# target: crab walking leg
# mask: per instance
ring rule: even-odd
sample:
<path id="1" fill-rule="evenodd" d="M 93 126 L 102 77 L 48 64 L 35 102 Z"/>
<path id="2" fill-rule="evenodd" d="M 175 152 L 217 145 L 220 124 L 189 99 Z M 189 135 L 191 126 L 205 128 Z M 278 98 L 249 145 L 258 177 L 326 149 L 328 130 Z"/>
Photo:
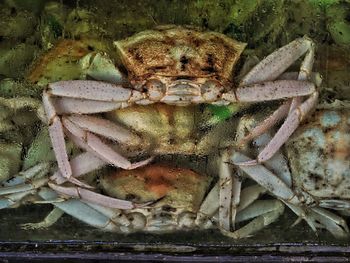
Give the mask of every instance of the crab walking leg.
<path id="1" fill-rule="evenodd" d="M 242 182 L 241 181 L 237 176 L 233 176 L 232 179 L 232 200 L 230 210 L 231 208 L 231 223 L 233 230 L 235 227 L 235 221 L 237 213 L 237 208 L 240 203 L 241 191 Z"/>
<path id="2" fill-rule="evenodd" d="M 291 135 L 296 129 L 307 113 L 311 111 L 312 108 L 316 105 L 318 98 L 318 94 L 319 93 L 315 92 L 304 102 L 297 108 L 291 112 L 288 116 L 285 121 L 274 136 L 263 150 L 261 151 L 256 159 L 248 162 L 249 161 L 236 164 L 242 166 L 245 165 L 255 165 L 266 161 L 272 157 L 288 139 Z"/>
<path id="3" fill-rule="evenodd" d="M 27 183 L 28 181 L 33 179 L 34 178 L 38 179 L 43 177 L 44 176 L 49 172 L 50 164 L 46 162 L 44 162 L 36 165 L 24 171 L 19 172 L 18 174 L 13 176 L 13 178 L 1 183 L 3 186 L 8 187 L 14 186 Z"/>
<path id="4" fill-rule="evenodd" d="M 132 202 L 124 200 L 109 197 L 80 187 L 75 186 L 71 187 L 65 187 L 54 184 L 49 182 L 48 184 L 50 188 L 57 192 L 58 193 L 68 196 L 80 199 L 99 205 L 105 206 L 110 208 L 125 209 L 130 209 L 135 208 L 135 206 Z"/>
<path id="5" fill-rule="evenodd" d="M 305 209 L 297 205 L 294 205 L 289 203 L 285 201 L 283 201 L 298 217 L 298 219 L 293 223 L 292 227 L 299 223 L 301 220 L 305 220 L 310 227 L 314 232 L 317 232 L 317 227 L 318 227 L 322 226 L 317 222 L 313 218 L 308 215 Z M 308 212 L 310 211 L 308 210 L 307 210 Z"/>
<path id="6" fill-rule="evenodd" d="M 204 222 L 206 222 L 208 218 L 212 218 L 214 214 L 215 214 L 219 207 L 218 199 L 219 195 L 219 190 L 220 186 L 218 181 L 208 194 L 204 201 L 203 201 L 197 214 L 197 216 L 195 220 L 195 224 L 199 226 Z"/>
<path id="7" fill-rule="evenodd" d="M 85 174 L 98 169 L 108 164 L 104 161 L 97 157 L 92 153 L 88 152 L 85 152 L 73 158 L 70 162 L 73 174 L 74 177 L 78 177 Z M 58 169 L 50 178 L 50 180 L 54 181 L 58 184 L 62 184 L 68 180 L 66 178 L 62 176 L 61 172 Z"/>
<path id="8" fill-rule="evenodd" d="M 246 144 L 253 139 L 263 134 L 267 131 L 269 130 L 276 125 L 276 124 L 287 116 L 290 108 L 291 103 L 290 99 L 284 103 L 267 118 L 252 129 L 247 136 L 244 137 L 237 142 L 237 145 L 240 147 Z"/>
<path id="9" fill-rule="evenodd" d="M 337 238 L 345 238 L 349 236 L 349 229 L 345 220 L 342 218 L 331 212 L 321 208 L 318 208 L 314 207 L 316 208 L 311 208 L 311 209 L 314 213 L 313 217 L 317 220 L 329 231 Z"/>
<path id="10" fill-rule="evenodd" d="M 22 199 L 29 195 L 33 195 L 38 191 L 34 190 L 30 190 L 32 191 L 27 191 L 11 194 L 5 196 L 0 198 L 0 209 L 8 208 L 13 207 L 17 207 Z"/>
<path id="11" fill-rule="evenodd" d="M 47 178 L 39 178 L 41 179 L 36 179 L 28 183 L 24 184 L 17 185 L 13 186 L 4 187 L 0 188 L 0 196 L 2 195 L 6 195 L 15 193 L 24 192 L 39 188 L 42 186 L 43 186 L 50 180 Z"/>
<path id="12" fill-rule="evenodd" d="M 258 200 L 245 210 L 244 210 L 237 214 L 237 222 L 244 221 L 256 217 L 250 222 L 244 226 L 237 230 L 233 232 L 231 232 L 221 229 L 221 232 L 225 235 L 232 238 L 237 239 L 248 237 L 272 223 L 276 221 L 284 212 L 284 207 L 283 203 L 278 200 Z"/>
<path id="13" fill-rule="evenodd" d="M 295 40 L 277 50 L 269 55 L 265 58 L 252 69 L 240 82 L 240 86 L 244 86 L 255 83 L 262 83 L 262 82 L 274 80 L 293 64 L 298 59 L 309 50 L 313 48 L 314 44 L 312 40 L 307 37 L 303 37 Z"/>
<path id="14" fill-rule="evenodd" d="M 241 169 L 260 185 L 265 188 L 278 198 L 292 204 L 298 205 L 300 202 L 298 198 L 287 184 L 281 179 L 262 165 L 258 164 L 253 166 L 240 165 L 246 162 L 251 161 L 251 159 L 244 155 L 236 151 L 231 155 L 230 160 L 234 165 L 238 165 L 240 169 Z"/>
<path id="15" fill-rule="evenodd" d="M 136 144 L 141 143 L 141 138 L 135 134 L 128 130 L 111 122 L 111 121 L 95 117 L 90 116 L 74 115 L 66 117 L 71 121 L 82 129 L 102 136 L 116 141 L 123 144 L 126 144 L 132 141 Z"/>
<path id="16" fill-rule="evenodd" d="M 116 102 L 132 102 L 143 99 L 144 97 L 142 93 L 138 91 L 127 88 L 125 88 L 120 85 L 105 82 L 89 80 L 70 80 L 66 81 L 61 81 L 49 84 L 49 89 L 47 92 L 51 95 L 62 97 L 66 97 L 73 98 L 82 99 L 99 101 Z"/>
<path id="17" fill-rule="evenodd" d="M 314 83 L 308 81 L 288 80 L 275 80 L 275 81 L 253 84 L 245 86 L 238 87 L 237 89 L 222 94 L 222 99 L 226 100 L 230 102 L 263 102 L 272 100 L 276 100 L 301 96 L 306 96 L 310 95 L 316 91 Z"/>
<path id="18" fill-rule="evenodd" d="M 259 185 L 252 185 L 242 189 L 241 194 L 240 202 L 238 207 L 237 208 L 237 212 L 239 212 L 243 210 L 249 206 L 259 198 L 259 197 L 267 192 L 267 190 Z"/>
<path id="19" fill-rule="evenodd" d="M 21 224 L 21 228 L 26 230 L 41 229 L 47 228 L 51 226 L 57 222 L 62 216 L 64 213 L 64 211 L 56 207 L 45 217 L 46 218 L 42 221 L 37 223 L 29 223 Z"/>
<path id="20" fill-rule="evenodd" d="M 231 168 L 228 162 L 229 157 L 227 152 L 224 152 L 222 158 L 221 156 L 219 171 L 219 181 L 220 185 L 219 198 L 219 226 L 223 229 L 229 231 L 230 229 L 231 204 L 233 185 L 233 179 L 231 173 Z"/>
<path id="21" fill-rule="evenodd" d="M 350 210 L 350 201 L 344 200 L 331 199 L 328 199 L 324 200 L 320 200 L 319 206 L 325 208 L 327 208 L 337 210 Z"/>
<path id="22" fill-rule="evenodd" d="M 132 164 L 132 163 L 113 149 L 106 144 L 101 141 L 98 137 L 91 133 L 83 130 L 66 118 L 63 118 L 63 123 L 65 127 L 78 141 L 80 141 L 79 145 L 84 146 L 83 148 L 93 153 L 100 158 L 108 163 L 113 165 L 127 170 L 134 169 L 138 167 L 143 166 L 153 160 L 153 158 L 149 158 L 145 160 L 138 162 Z"/>
<path id="23" fill-rule="evenodd" d="M 56 193 L 52 190 L 47 188 L 42 188 L 38 193 L 40 197 L 49 202 L 51 201 L 52 204 L 62 210 L 66 213 L 89 225 L 108 231 L 118 231 L 119 227 L 114 223 L 106 216 L 97 211 L 91 207 L 78 200 L 73 199 L 61 202 L 55 202 L 58 197 Z"/>
<path id="24" fill-rule="evenodd" d="M 105 112 L 111 111 L 129 106 L 124 103 L 111 102 L 107 101 L 101 101 L 91 100 L 79 99 L 64 97 L 62 98 L 52 98 L 52 102 L 58 114 L 69 114 L 73 113 L 80 114 L 89 114 Z"/>
<path id="25" fill-rule="evenodd" d="M 51 140 L 53 148 L 59 168 L 63 176 L 67 178 L 70 178 L 72 174 L 71 168 L 69 164 L 66 146 L 65 143 L 64 134 L 62 124 L 60 119 L 57 115 L 54 107 L 51 101 L 50 95 L 45 91 L 43 94 L 43 103 L 49 126 L 49 133 Z"/>
<path id="26" fill-rule="evenodd" d="M 114 208 L 114 209 L 107 207 L 99 205 L 82 200 L 82 202 L 83 202 L 96 210 L 102 214 L 108 217 L 110 220 L 119 225 L 128 227 L 131 223 L 127 217 L 123 214 L 121 210 L 117 209 Z"/>

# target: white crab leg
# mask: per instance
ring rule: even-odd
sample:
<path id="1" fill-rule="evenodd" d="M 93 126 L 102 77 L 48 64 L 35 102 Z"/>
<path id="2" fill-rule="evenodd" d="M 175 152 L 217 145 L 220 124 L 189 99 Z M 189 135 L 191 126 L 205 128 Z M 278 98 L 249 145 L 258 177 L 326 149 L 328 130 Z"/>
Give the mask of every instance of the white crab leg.
<path id="1" fill-rule="evenodd" d="M 237 216 L 237 221 L 245 220 L 257 216 L 250 222 L 244 226 L 233 232 L 231 232 L 221 229 L 221 232 L 225 235 L 232 238 L 237 239 L 248 237 L 258 231 L 264 228 L 270 224 L 276 221 L 278 217 L 283 214 L 284 210 L 284 205 L 278 200 L 258 200 L 245 210 L 241 211 Z"/>
<path id="2" fill-rule="evenodd" d="M 320 200 L 319 206 L 324 208 L 328 208 L 336 210 L 349 210 L 350 208 L 350 201 L 344 200 L 330 199 L 326 199 L 324 200 Z"/>
<path id="3" fill-rule="evenodd" d="M 62 124 L 59 118 L 56 113 L 55 109 L 51 101 L 51 99 L 48 93 L 44 91 L 43 96 L 43 103 L 46 114 L 48 120 L 49 128 L 49 133 L 51 140 L 53 148 L 59 168 L 63 176 L 67 178 L 70 178 L 72 174 L 71 168 L 69 164 L 66 146 L 65 143 L 64 134 Z"/>
<path id="4" fill-rule="evenodd" d="M 62 210 L 66 213 L 89 225 L 99 228 L 103 230 L 112 231 L 116 231 L 120 228 L 116 224 L 112 222 L 109 218 L 97 211 L 91 207 L 78 200 L 73 199 L 61 202 L 55 202 L 58 196 L 55 192 L 50 189 L 46 188 L 42 188 L 38 193 L 40 197 L 49 202 L 51 201 L 52 204 Z"/>
<path id="5" fill-rule="evenodd" d="M 62 216 L 64 213 L 64 211 L 56 207 L 45 217 L 45 219 L 44 220 L 38 223 L 29 223 L 21 224 L 21 228 L 27 230 L 36 229 L 40 229 L 47 228 L 51 226 L 57 222 Z"/>
<path id="6" fill-rule="evenodd" d="M 241 193 L 241 197 L 239 205 L 237 208 L 237 212 L 239 212 L 251 205 L 254 202 L 263 194 L 267 192 L 267 190 L 259 185 L 252 185 L 242 189 Z"/>
<path id="7" fill-rule="evenodd" d="M 80 128 L 116 141 L 123 144 L 127 144 L 128 142 L 133 141 L 137 144 L 137 142 L 141 142 L 141 138 L 127 129 L 120 126 L 108 120 L 90 116 L 76 115 L 72 115 L 67 117 L 70 121 L 79 126 Z"/>
<path id="8" fill-rule="evenodd" d="M 236 216 L 238 211 L 237 209 L 240 203 L 241 194 L 241 190 L 242 182 L 237 176 L 233 176 L 232 179 L 232 200 L 230 210 L 231 208 L 231 222 L 233 230 L 235 228 Z"/>
<path id="9" fill-rule="evenodd" d="M 272 53 L 255 66 L 240 82 L 240 86 L 244 86 L 255 83 L 261 83 L 267 81 L 273 80 L 275 79 L 304 54 L 314 46 L 312 40 L 306 37 L 304 37 L 295 40 L 284 46 Z"/>
<path id="10" fill-rule="evenodd" d="M 64 97 L 62 98 L 52 98 L 52 102 L 58 114 L 69 114 L 73 113 L 82 114 L 91 114 L 96 113 L 107 112 L 126 107 L 129 105 L 123 103 L 104 101 L 89 100 Z"/>
<path id="11" fill-rule="evenodd" d="M 312 216 L 317 220 L 329 231 L 337 238 L 345 238 L 349 236 L 349 229 L 344 219 L 331 212 L 321 208 L 317 208 L 311 208 L 311 209 L 314 213 Z"/>
<path id="12" fill-rule="evenodd" d="M 25 197 L 29 195 L 32 195 L 36 193 L 36 190 L 29 190 L 31 191 L 27 191 L 10 194 L 0 198 L 0 209 L 9 208 L 15 206 Z"/>
<path id="13" fill-rule="evenodd" d="M 259 136 L 263 134 L 267 131 L 271 129 L 273 127 L 280 121 L 287 116 L 290 108 L 291 103 L 290 99 L 284 103 L 268 117 L 263 121 L 256 126 L 251 130 L 250 130 L 248 135 L 238 141 L 237 144 L 239 146 L 245 145 L 246 143 Z"/>
<path id="14" fill-rule="evenodd" d="M 229 164 L 228 163 L 228 153 L 224 152 L 222 157 L 220 161 L 219 174 L 220 178 L 219 179 L 220 186 L 219 197 L 219 224 L 220 228 L 221 228 L 228 231 L 230 230 L 231 202 L 232 195 L 233 181 L 231 173 L 231 168 Z"/>
<path id="15" fill-rule="evenodd" d="M 249 161 L 236 164 L 242 166 L 245 165 L 255 165 L 270 159 L 287 140 L 296 129 L 307 113 L 311 111 L 312 108 L 316 105 L 318 98 L 318 93 L 314 92 L 310 97 L 297 108 L 290 113 L 278 131 L 263 150 L 261 151 L 256 159 L 248 162 Z"/>
<path id="16" fill-rule="evenodd" d="M 60 186 L 49 182 L 48 184 L 50 188 L 57 192 L 58 193 L 68 196 L 84 200 L 95 204 L 112 208 L 123 209 L 130 209 L 135 208 L 135 204 L 129 201 L 113 198 L 94 192 L 91 191 L 77 186 L 67 187 Z"/>
<path id="17" fill-rule="evenodd" d="M 115 208 L 111 208 L 99 205 L 82 200 L 85 203 L 99 212 L 106 216 L 111 220 L 119 225 L 125 226 L 129 226 L 131 223 L 127 217 L 123 214 L 121 210 Z"/>
<path id="18" fill-rule="evenodd" d="M 207 219 L 212 217 L 218 209 L 219 207 L 218 201 L 219 193 L 219 183 L 218 181 L 208 194 L 204 201 L 203 201 L 197 214 L 197 217 L 195 221 L 196 225 L 202 225 L 203 222 L 207 221 Z"/>
<path id="19" fill-rule="evenodd" d="M 85 174 L 98 169 L 108 164 L 104 161 L 97 157 L 92 153 L 88 152 L 86 152 L 77 156 L 70 161 L 70 163 L 74 177 L 78 177 Z M 49 179 L 54 181 L 58 184 L 62 184 L 68 180 L 66 178 L 62 176 L 61 172 L 58 169 Z"/>
<path id="20" fill-rule="evenodd" d="M 45 185 L 49 180 L 48 178 L 39 178 L 41 179 L 36 179 L 28 183 L 24 184 L 17 185 L 5 187 L 0 188 L 0 195 L 5 195 L 22 192 L 26 192 L 35 189 L 40 188 L 40 187 Z"/>
<path id="21" fill-rule="evenodd" d="M 297 97 L 298 96 L 306 96 L 311 94 L 316 91 L 314 83 L 306 81 L 290 80 L 275 80 L 275 81 L 253 84 L 247 86 L 243 86 L 239 87 L 235 90 L 230 91 L 222 94 L 222 99 L 232 102 L 262 102 L 266 101 Z"/>
<path id="22" fill-rule="evenodd" d="M 284 209 L 284 204 L 279 200 L 274 199 L 276 200 L 256 200 L 250 204 L 250 205 L 243 209 L 239 211 L 237 215 L 236 220 L 237 223 L 252 219 L 259 217 L 259 216 L 272 211 L 277 210 L 282 213 L 280 213 L 280 215 L 283 213 Z"/>
<path id="23" fill-rule="evenodd" d="M 151 158 L 138 162 L 132 164 L 132 163 L 113 149 L 106 144 L 101 141 L 98 137 L 91 133 L 83 130 L 66 118 L 64 116 L 63 121 L 65 127 L 76 139 L 76 140 L 80 141 L 79 146 L 83 146 L 84 144 L 84 149 L 93 153 L 100 158 L 108 163 L 127 170 L 130 169 L 134 169 L 138 167 L 143 166 L 150 162 L 154 158 Z"/>
<path id="24" fill-rule="evenodd" d="M 251 159 L 244 155 L 238 152 L 233 152 L 233 153 L 230 159 L 234 165 L 239 165 L 239 168 L 243 170 L 247 174 L 255 181 L 263 187 L 265 188 L 277 197 L 282 200 L 298 205 L 299 201 L 298 199 L 288 185 L 284 182 L 277 176 L 270 171 L 264 166 L 259 164 L 252 166 L 248 166 L 244 165 L 242 166 L 239 164 L 251 161 Z"/>

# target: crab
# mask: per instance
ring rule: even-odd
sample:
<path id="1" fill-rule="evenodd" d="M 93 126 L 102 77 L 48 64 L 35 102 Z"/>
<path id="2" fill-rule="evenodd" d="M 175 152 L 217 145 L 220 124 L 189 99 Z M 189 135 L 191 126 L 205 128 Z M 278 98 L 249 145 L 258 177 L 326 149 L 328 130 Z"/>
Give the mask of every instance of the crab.
<path id="1" fill-rule="evenodd" d="M 128 73 L 126 78 L 117 68 L 116 73 L 119 77 L 114 78 L 114 83 L 104 81 L 84 80 L 61 81 L 49 84 L 43 95 L 43 104 L 46 112 L 50 135 L 60 173 L 55 176 L 57 184 L 69 181 L 77 185 L 77 189 L 90 188 L 86 184 L 78 180 L 74 171 L 76 162 L 69 162 L 64 139 L 65 134 L 88 153 L 89 158 L 81 158 L 80 162 L 88 165 L 107 163 L 123 169 L 134 169 L 150 162 L 152 158 L 132 163 L 120 153 L 120 149 L 115 149 L 109 144 L 104 142 L 99 136 L 114 140 L 122 145 L 131 142 L 140 143 L 140 138 L 120 125 L 88 114 L 106 112 L 135 105 L 145 105 L 161 103 L 179 106 L 186 106 L 194 104 L 203 104 L 226 105 L 232 103 L 246 104 L 266 101 L 287 99 L 262 126 L 264 130 L 268 129 L 280 119 L 286 117 L 285 121 L 274 137 L 254 162 L 247 162 L 246 165 L 253 165 L 267 160 L 276 152 L 298 126 L 300 121 L 311 109 L 317 101 L 318 94 L 315 83 L 309 81 L 314 55 L 314 43 L 307 37 L 298 39 L 279 49 L 260 62 L 242 78 L 236 87 L 234 83 L 234 68 L 245 45 L 222 34 L 214 32 L 203 32 L 194 28 L 178 26 L 162 26 L 155 29 L 141 32 L 131 37 L 114 43 L 119 53 L 125 69 Z M 302 63 L 299 75 L 291 77 L 281 74 L 303 54 L 307 54 Z M 51 183 L 50 187 L 56 187 Z"/>
<path id="2" fill-rule="evenodd" d="M 102 230 L 120 233 L 146 232 L 159 233 L 199 229 L 220 228 L 218 212 L 219 208 L 219 183 L 211 184 L 212 177 L 199 174 L 190 169 L 173 167 L 163 164 L 156 164 L 130 170 L 124 170 L 103 174 L 100 178 L 99 186 L 105 193 L 118 199 L 131 201 L 141 205 L 130 209 L 112 209 L 108 207 L 96 204 L 90 200 L 63 198 L 50 188 L 42 187 L 30 198 L 25 201 L 33 203 L 38 202 L 52 203 L 55 207 L 41 223 L 26 223 L 21 226 L 25 229 L 38 229 L 50 227 L 65 213 L 66 213 L 87 224 Z M 262 195 L 266 193 L 266 189 L 258 185 L 250 185 L 242 190 L 240 203 L 237 209 L 236 223 L 251 221 L 242 227 L 230 233 L 230 237 L 239 238 L 248 237 L 273 222 L 283 213 L 284 207 L 280 200 L 256 200 Z M 17 187 L 23 187 L 20 182 L 31 180 L 33 184 L 42 180 L 47 180 L 44 175 L 48 170 L 48 164 L 38 164 L 5 183 L 7 187 L 0 189 L 0 208 L 7 206 L 19 205 L 17 197 L 23 201 L 26 193 L 27 198 L 34 191 L 30 190 L 14 193 L 9 192 Z M 210 190 L 209 185 L 213 185 Z"/>
<path id="3" fill-rule="evenodd" d="M 299 218 L 297 222 L 304 218 L 308 224 L 315 232 L 317 228 L 325 228 L 338 238 L 349 237 L 349 230 L 345 220 L 334 212 L 328 210 L 337 210 L 340 214 L 349 215 L 350 207 L 349 195 L 350 183 L 349 179 L 350 173 L 350 138 L 349 134 L 350 122 L 350 106 L 346 106 L 338 107 L 327 105 L 319 106 L 315 113 L 306 123 L 299 127 L 285 145 L 286 159 L 276 159 L 264 165 L 248 166 L 240 165 L 239 162 L 250 160 L 242 151 L 235 150 L 230 154 L 229 161 L 237 166 L 238 170 L 242 170 L 250 177 L 289 207 Z M 249 130 L 254 126 L 254 118 L 248 118 L 241 125 Z M 260 137 L 255 140 L 256 146 L 262 147 L 264 139 Z"/>

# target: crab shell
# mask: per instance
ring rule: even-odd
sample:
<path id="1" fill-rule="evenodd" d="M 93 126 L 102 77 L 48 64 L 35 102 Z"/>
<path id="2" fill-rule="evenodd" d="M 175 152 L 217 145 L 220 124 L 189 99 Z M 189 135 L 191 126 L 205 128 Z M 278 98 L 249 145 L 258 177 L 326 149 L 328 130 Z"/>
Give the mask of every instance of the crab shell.
<path id="1" fill-rule="evenodd" d="M 350 110 L 342 109 L 344 110 L 321 110 L 316 112 L 314 117 L 307 123 L 299 128 L 294 136 L 287 142 L 287 152 L 293 176 L 293 186 L 307 192 L 315 197 L 315 199 L 325 199 L 329 198 L 342 199 L 350 199 Z"/>
<path id="2" fill-rule="evenodd" d="M 209 176 L 200 175 L 189 169 L 177 168 L 157 164 L 144 167 L 129 171 L 127 170 L 120 171 L 114 174 L 109 174 L 100 178 L 100 183 L 105 192 L 109 195 L 120 199 L 129 200 L 138 203 L 152 202 L 147 207 L 137 208 L 123 211 L 132 223 L 128 231 L 132 232 L 137 230 L 157 232 L 161 232 L 172 231 L 178 229 L 193 228 L 196 215 L 207 191 L 211 180 Z"/>
<path id="3" fill-rule="evenodd" d="M 215 87 L 222 90 L 224 87 L 232 86 L 233 70 L 246 44 L 239 42 L 219 33 L 213 32 L 203 32 L 192 27 L 172 26 L 161 26 L 153 30 L 144 31 L 126 39 L 114 42 L 119 52 L 123 65 L 127 68 L 129 82 L 137 89 L 142 89 L 145 85 L 149 90 L 154 86 L 166 88 L 167 93 L 169 96 L 182 93 L 195 96 L 199 94 L 200 88 L 211 88 Z"/>

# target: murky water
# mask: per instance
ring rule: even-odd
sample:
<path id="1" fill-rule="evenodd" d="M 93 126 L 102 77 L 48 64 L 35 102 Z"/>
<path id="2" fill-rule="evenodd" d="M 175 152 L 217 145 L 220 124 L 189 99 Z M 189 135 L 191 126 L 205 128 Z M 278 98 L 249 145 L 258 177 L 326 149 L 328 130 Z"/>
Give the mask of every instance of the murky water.
<path id="1" fill-rule="evenodd" d="M 235 70 L 238 74 L 246 59 L 259 60 L 273 51 L 299 37 L 308 36 L 316 43 L 316 55 L 313 71 L 319 72 L 323 79 L 320 89 L 320 105 L 340 101 L 348 105 L 350 98 L 350 4 L 346 1 L 307 0 L 301 1 L 165 1 L 53 1 L 36 0 L 28 1 L 14 1 L 0 2 L 0 182 L 4 182 L 19 172 L 42 162 L 52 162 L 52 173 L 55 169 L 55 161 L 46 127 L 40 120 L 43 116 L 41 105 L 41 94 L 48 83 L 61 80 L 84 79 L 87 75 L 82 58 L 93 52 L 106 52 L 117 64 L 121 63 L 112 43 L 135 33 L 164 24 L 188 25 L 221 33 L 248 44 Z M 103 232 L 65 215 L 49 228 L 38 230 L 23 230 L 20 224 L 40 221 L 51 211 L 52 205 L 32 204 L 13 209 L 3 209 L 0 213 L 0 241 L 16 241 L 31 240 L 35 241 L 56 240 L 118 241 L 122 244 L 185 244 L 223 246 L 234 244 L 261 244 L 291 242 L 314 242 L 324 244 L 347 244 L 349 239 L 337 241 L 324 229 L 316 236 L 304 221 L 290 229 L 290 225 L 298 218 L 287 208 L 278 220 L 252 237 L 236 241 L 222 235 L 216 230 L 205 230 L 172 234 L 134 234 L 128 235 Z M 161 157 L 156 160 L 167 164 L 194 169 L 199 173 L 213 174 L 212 187 L 218 175 L 205 157 L 188 157 L 191 146 L 186 139 L 207 135 L 210 125 L 203 125 L 203 120 L 208 122 L 208 114 L 219 119 L 232 109 L 221 111 L 204 108 L 180 112 L 180 117 L 169 117 L 169 110 L 155 109 L 161 116 L 151 112 L 147 125 L 151 136 L 173 142 L 156 153 L 186 153 L 186 157 Z M 260 112 L 267 113 L 264 103 L 239 113 L 225 121 L 229 124 L 217 130 L 217 137 L 211 141 L 216 147 L 211 154 L 232 143 L 235 131 L 226 129 L 236 127 L 238 118 L 250 113 Z M 134 121 L 133 113 L 126 112 L 109 118 L 122 120 L 125 126 Z M 80 152 L 70 143 L 66 144 L 71 157 Z M 349 148 L 346 157 L 341 159 L 349 171 Z M 176 124 L 178 131 L 170 130 L 168 123 Z M 293 65 L 291 70 L 297 70 L 301 60 Z M 349 141 L 350 133 L 344 133 L 345 143 Z M 342 193 L 345 199 L 350 198 L 346 193 Z M 136 130 L 144 129 L 141 124 Z M 272 199 L 267 194 L 264 199 Z M 161 148 L 163 142 L 157 142 Z M 89 179 L 95 184 L 96 179 Z M 138 109 L 140 114 L 144 109 Z"/>

